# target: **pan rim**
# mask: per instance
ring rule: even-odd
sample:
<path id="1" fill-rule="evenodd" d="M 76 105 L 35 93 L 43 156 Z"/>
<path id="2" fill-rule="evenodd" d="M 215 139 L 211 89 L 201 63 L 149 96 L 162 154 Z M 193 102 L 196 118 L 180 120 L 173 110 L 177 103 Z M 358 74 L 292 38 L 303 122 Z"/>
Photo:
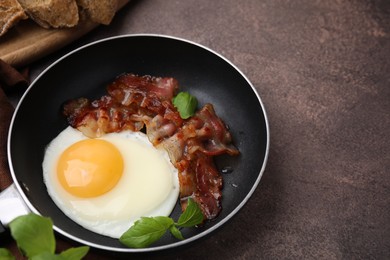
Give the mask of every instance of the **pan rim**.
<path id="1" fill-rule="evenodd" d="M 56 232 L 76 242 L 99 249 L 114 252 L 133 253 L 152 252 L 179 247 L 197 240 L 210 234 L 221 227 L 240 211 L 252 196 L 260 182 L 265 170 L 268 159 L 270 143 L 270 135 L 268 117 L 262 101 L 256 89 L 244 73 L 228 59 L 219 53 L 201 44 L 183 38 L 161 34 L 137 33 L 139 34 L 126 34 L 105 38 L 88 43 L 73 50 L 62 56 L 52 63 L 39 74 L 33 81 L 23 94 L 18 103 L 13 114 L 8 132 L 7 145 L 7 158 L 13 182 L 24 201 L 33 213 L 41 215 L 38 210 L 34 207 L 25 194 L 23 189 L 17 179 L 14 169 L 11 156 L 11 138 L 13 131 L 14 123 L 18 114 L 19 109 L 22 105 L 25 98 L 38 81 L 53 67 L 66 58 L 91 46 L 101 43 L 123 38 L 138 37 L 163 38 L 177 41 L 187 43 L 196 47 L 203 49 L 220 58 L 237 71 L 240 75 L 248 84 L 250 86 L 258 101 L 262 111 L 264 119 L 266 134 L 266 145 L 263 163 L 255 182 L 245 197 L 236 208 L 216 224 L 202 232 L 184 240 L 165 245 L 138 249 L 130 248 L 120 248 L 98 244 L 79 238 L 59 228 L 54 223 L 53 228 Z"/>

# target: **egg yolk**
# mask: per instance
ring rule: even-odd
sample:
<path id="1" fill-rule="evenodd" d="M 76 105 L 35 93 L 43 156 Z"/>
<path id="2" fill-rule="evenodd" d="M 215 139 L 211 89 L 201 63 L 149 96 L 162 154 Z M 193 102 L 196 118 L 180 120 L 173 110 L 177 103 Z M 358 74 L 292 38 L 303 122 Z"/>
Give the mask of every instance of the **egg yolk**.
<path id="1" fill-rule="evenodd" d="M 104 140 L 96 139 L 87 139 L 78 142 L 72 145 L 65 150 L 60 157 L 57 166 L 57 175 L 60 183 L 66 191 L 75 196 L 84 198 L 97 197 L 111 190 L 118 182 L 122 175 L 124 164 L 122 156 L 118 149 L 112 144 Z"/>

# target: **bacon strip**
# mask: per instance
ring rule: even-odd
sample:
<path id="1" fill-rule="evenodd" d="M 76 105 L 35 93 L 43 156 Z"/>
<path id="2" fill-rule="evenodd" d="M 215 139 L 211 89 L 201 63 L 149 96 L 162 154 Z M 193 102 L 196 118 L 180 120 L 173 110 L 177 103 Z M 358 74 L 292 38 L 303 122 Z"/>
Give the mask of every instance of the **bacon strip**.
<path id="1" fill-rule="evenodd" d="M 77 128 L 85 135 L 91 138 L 98 137 L 111 132 L 119 132 L 125 130 L 140 131 L 145 129 L 148 137 L 155 147 L 162 146 L 168 153 L 171 161 L 178 170 L 180 186 L 180 200 L 183 211 L 186 207 L 187 199 L 192 198 L 198 203 L 206 219 L 214 219 L 222 209 L 221 204 L 223 180 L 214 163 L 213 157 L 222 154 L 236 155 L 240 153 L 232 144 L 232 137 L 223 121 L 217 116 L 212 105 L 207 104 L 189 119 L 183 120 L 171 101 L 178 88 L 178 81 L 172 78 L 162 78 L 147 76 L 139 76 L 132 74 L 123 74 L 116 78 L 107 88 L 108 95 L 104 96 L 99 100 L 92 101 L 82 98 L 68 101 L 64 104 L 63 112 L 71 126 Z"/>

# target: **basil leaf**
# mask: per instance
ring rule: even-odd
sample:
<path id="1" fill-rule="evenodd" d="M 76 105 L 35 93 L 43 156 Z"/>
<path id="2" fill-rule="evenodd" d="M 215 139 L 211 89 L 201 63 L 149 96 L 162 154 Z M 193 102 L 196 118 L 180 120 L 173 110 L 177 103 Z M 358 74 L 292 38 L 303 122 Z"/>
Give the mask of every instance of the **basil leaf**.
<path id="1" fill-rule="evenodd" d="M 173 98 L 173 104 L 178 110 L 182 119 L 186 119 L 194 115 L 198 102 L 196 98 L 188 93 L 189 92 L 180 92 L 178 95 Z"/>
<path id="2" fill-rule="evenodd" d="M 170 231 L 172 235 L 176 238 L 180 240 L 184 240 L 184 238 L 182 234 L 178 228 L 174 225 L 173 225 L 170 227 Z"/>
<path id="3" fill-rule="evenodd" d="M 60 256 L 67 260 L 80 260 L 85 256 L 86 256 L 89 250 L 89 247 L 87 246 L 83 246 L 75 248 L 70 248 L 60 253 Z"/>
<path id="4" fill-rule="evenodd" d="M 9 250 L 5 248 L 0 248 L 0 259 L 5 260 L 15 260 L 15 258 Z"/>
<path id="5" fill-rule="evenodd" d="M 146 247 L 150 245 L 162 237 L 167 230 L 175 223 L 171 218 L 167 217 L 159 216 L 161 217 L 141 217 L 141 219 L 136 221 L 133 226 L 128 229 L 120 238 L 120 242 L 129 247 L 137 248 L 141 248 Z"/>
<path id="6" fill-rule="evenodd" d="M 47 252 L 44 252 L 40 254 L 36 255 L 31 258 L 31 260 L 81 260 L 87 254 L 89 250 L 89 246 L 81 246 L 83 247 L 71 248 L 70 248 L 64 251 L 59 254 L 55 254 Z"/>
<path id="7" fill-rule="evenodd" d="M 188 203 L 186 208 L 179 218 L 178 222 L 176 224 L 177 226 L 184 227 L 192 227 L 198 225 L 202 223 L 204 218 L 203 214 L 197 203 L 192 199 L 188 199 Z"/>
<path id="8" fill-rule="evenodd" d="M 9 225 L 12 237 L 15 239 L 18 246 L 23 253 L 25 255 L 30 258 L 43 252 L 46 252 L 54 254 L 55 248 L 55 240 L 54 233 L 52 228 L 53 224 L 50 218 L 43 217 L 35 214 L 29 213 L 31 214 L 20 216 L 13 220 Z"/>
<path id="9" fill-rule="evenodd" d="M 57 255 L 53 253 L 47 252 L 42 252 L 44 253 L 37 254 L 30 258 L 30 260 L 66 260 L 68 259 L 61 256 L 62 255 Z"/>

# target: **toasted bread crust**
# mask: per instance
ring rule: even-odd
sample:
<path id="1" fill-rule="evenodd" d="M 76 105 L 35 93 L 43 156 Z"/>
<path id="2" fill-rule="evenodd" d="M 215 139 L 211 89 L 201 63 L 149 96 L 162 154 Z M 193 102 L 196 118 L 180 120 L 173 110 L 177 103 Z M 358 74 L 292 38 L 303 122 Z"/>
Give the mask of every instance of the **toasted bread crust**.
<path id="1" fill-rule="evenodd" d="M 45 28 L 51 28 L 72 27 L 78 24 L 79 18 L 78 12 L 78 8 L 75 0 L 19 0 L 19 2 L 31 19 L 32 19 L 36 22 L 41 26 Z"/>
<path id="2" fill-rule="evenodd" d="M 114 17 L 117 10 L 125 5 L 129 0 L 0 0 L 0 36 L 4 35 L 9 29 L 17 24 L 20 20 L 29 18 L 42 27 L 47 29 L 52 28 L 75 27 L 81 22 L 93 22 L 90 24 L 100 24 L 109 25 Z"/>
<path id="3" fill-rule="evenodd" d="M 28 18 L 20 4 L 15 0 L 1 0 L 0 3 L 0 36 L 1 36 L 7 32 L 7 31 L 21 20 L 26 19 Z"/>
<path id="4" fill-rule="evenodd" d="M 107 25 L 110 23 L 114 16 L 116 12 L 118 4 L 118 0 L 102 0 L 98 1 L 94 0 L 77 0 L 78 5 L 86 15 L 89 18 L 94 22 L 102 24 Z"/>

